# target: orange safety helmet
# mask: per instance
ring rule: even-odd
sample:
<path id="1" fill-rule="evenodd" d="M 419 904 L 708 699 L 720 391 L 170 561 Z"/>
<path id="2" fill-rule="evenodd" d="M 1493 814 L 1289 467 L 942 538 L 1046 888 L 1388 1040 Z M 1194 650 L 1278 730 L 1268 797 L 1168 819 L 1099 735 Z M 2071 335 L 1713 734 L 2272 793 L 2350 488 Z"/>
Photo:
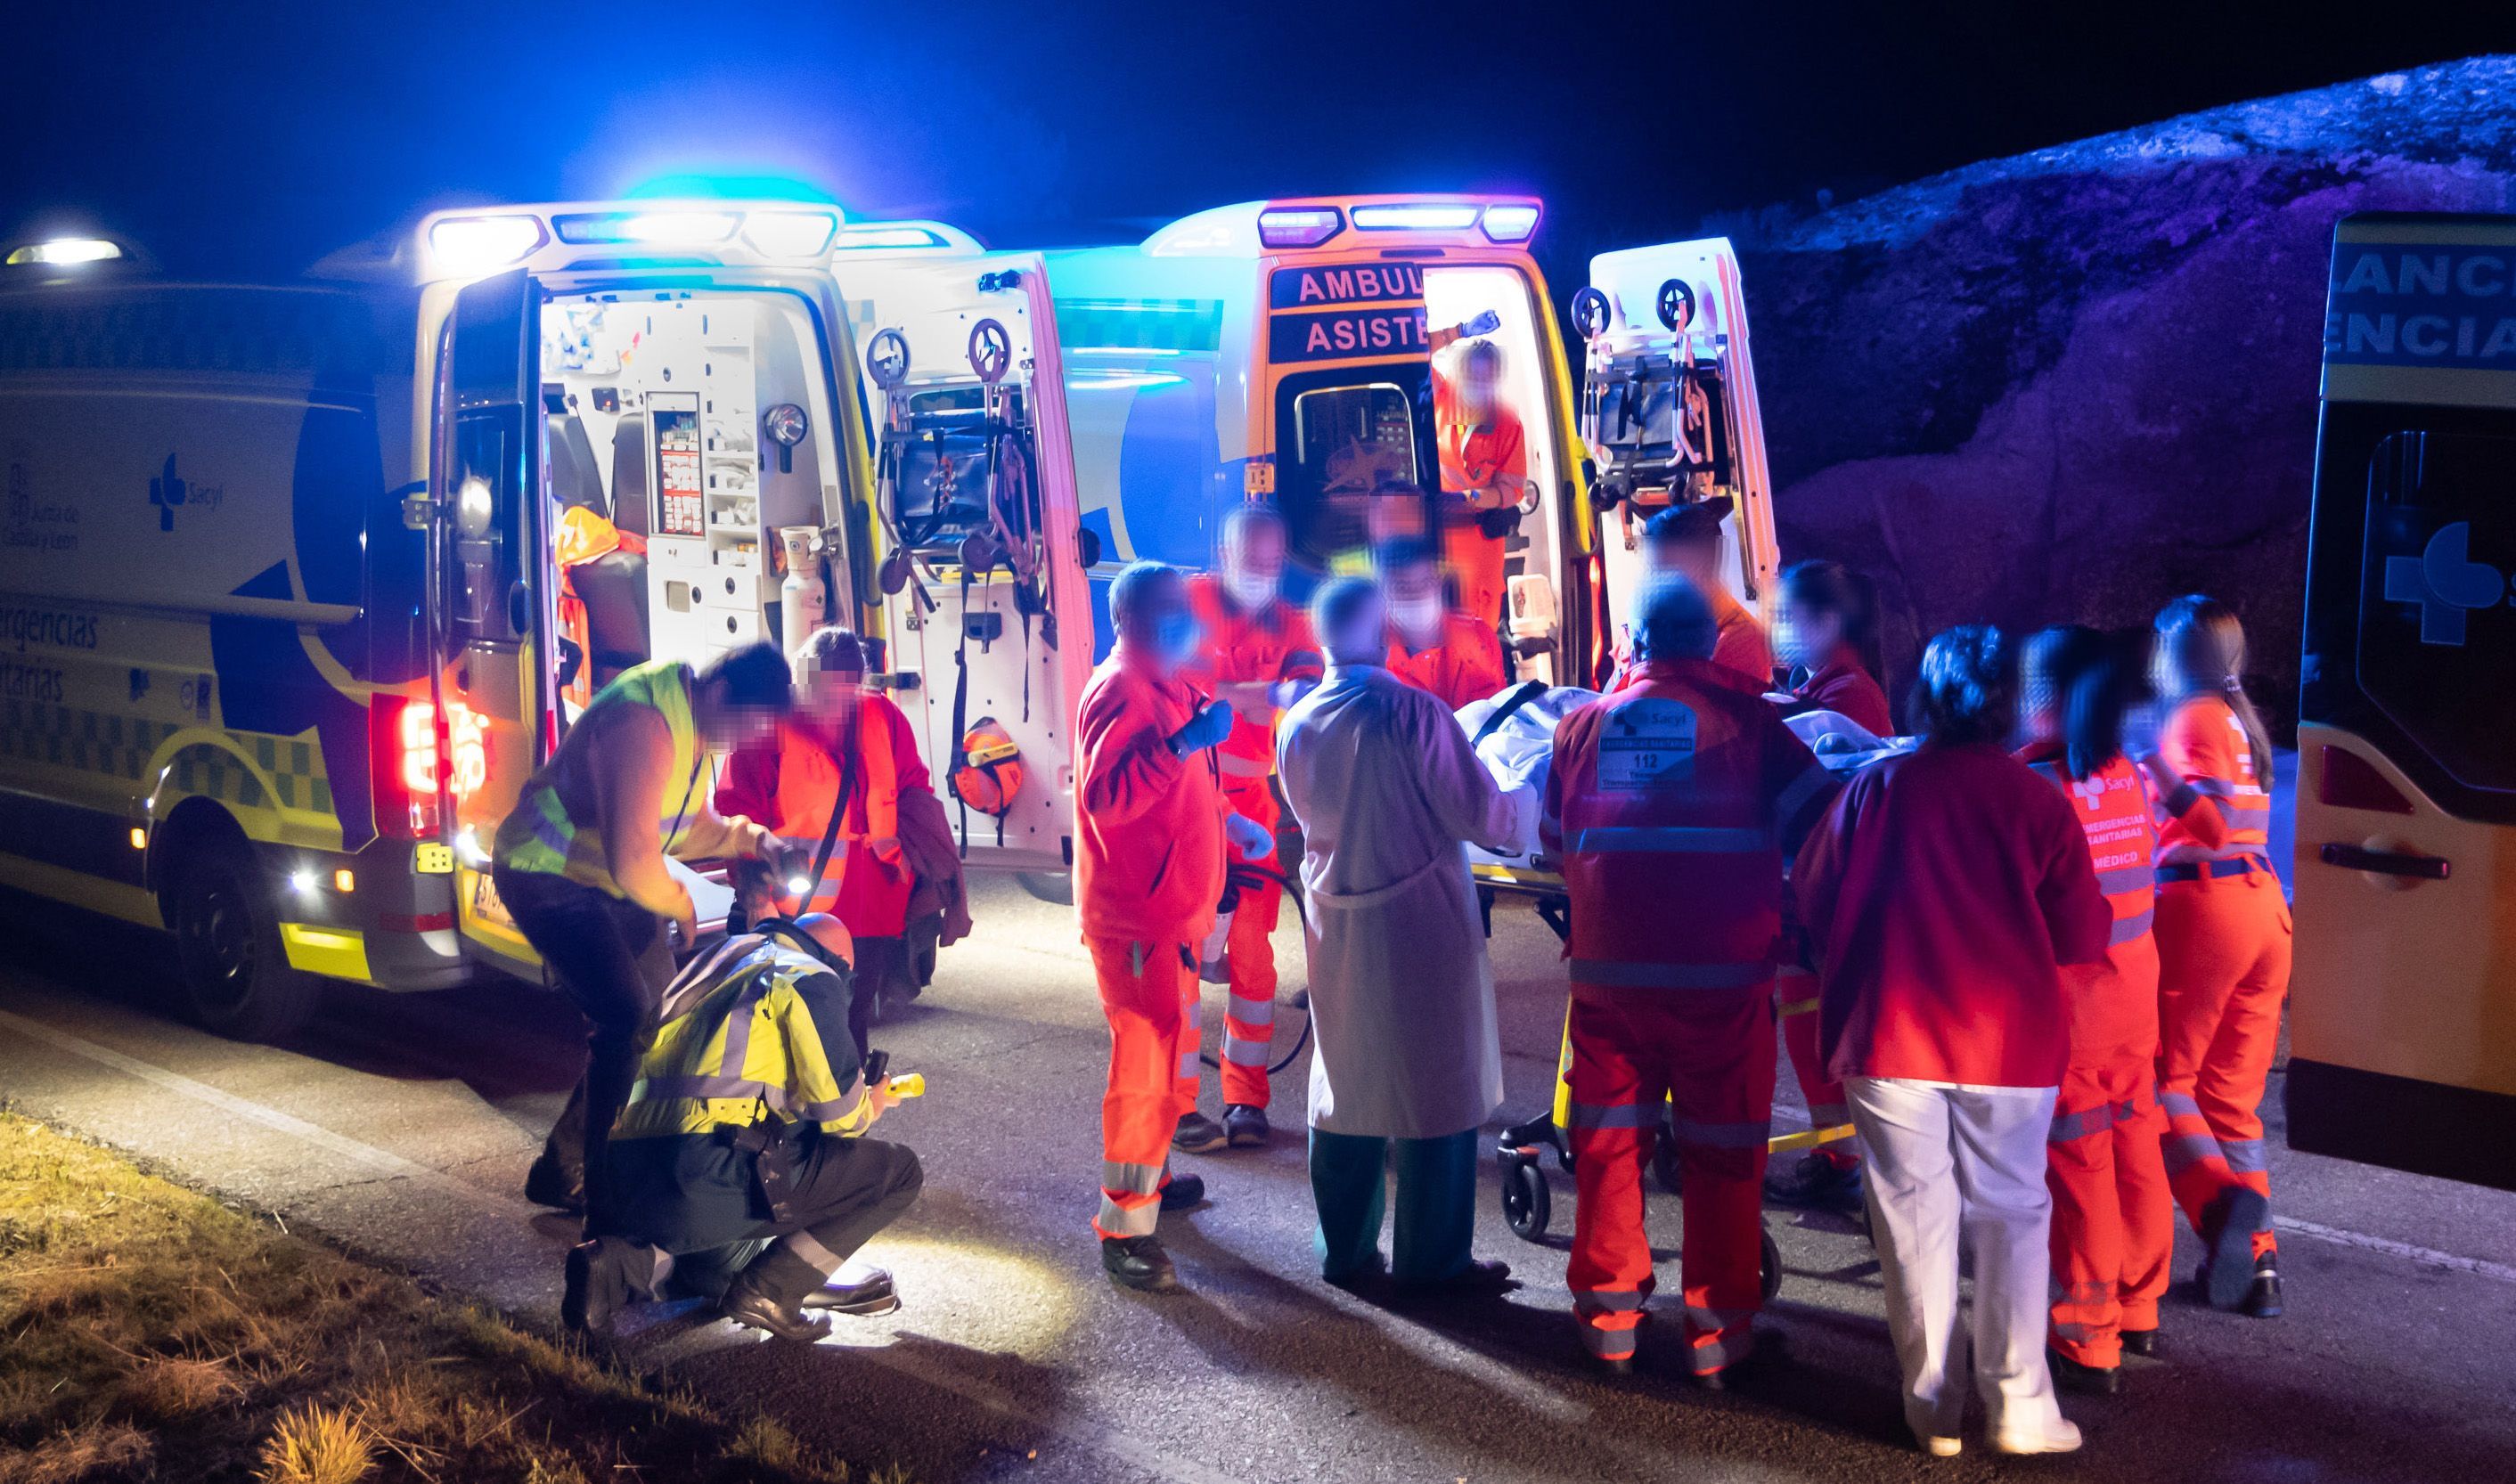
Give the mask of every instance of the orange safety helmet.
<path id="1" fill-rule="evenodd" d="M 963 764 L 954 770 L 951 782 L 958 799 L 972 809 L 1000 818 L 1010 811 L 1023 787 L 1026 771 L 1017 746 L 1005 728 L 990 716 L 974 722 L 962 740 Z"/>

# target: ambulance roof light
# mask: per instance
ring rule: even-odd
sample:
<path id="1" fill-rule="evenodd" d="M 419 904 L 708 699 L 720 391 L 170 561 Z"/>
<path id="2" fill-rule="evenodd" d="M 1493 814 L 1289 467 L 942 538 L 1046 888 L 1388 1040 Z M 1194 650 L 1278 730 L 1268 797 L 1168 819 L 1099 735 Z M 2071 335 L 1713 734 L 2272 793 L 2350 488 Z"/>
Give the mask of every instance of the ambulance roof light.
<path id="1" fill-rule="evenodd" d="M 1336 207 L 1272 208 L 1260 211 L 1258 218 L 1258 231 L 1262 245 L 1271 248 L 1301 248 L 1317 246 L 1334 236 L 1344 227 L 1344 216 Z"/>
<path id="2" fill-rule="evenodd" d="M 695 245 L 721 243 L 733 237 L 742 220 L 739 213 L 711 210 L 653 210 L 625 213 L 584 213 L 565 215 L 554 219 L 561 241 L 572 244 Z"/>
<path id="3" fill-rule="evenodd" d="M 743 234 L 746 241 L 765 256 L 781 259 L 807 259 L 819 257 L 828 247 L 839 227 L 839 218 L 831 212 L 753 212 L 744 220 Z"/>
<path id="4" fill-rule="evenodd" d="M 540 220 L 527 214 L 444 218 L 430 226 L 428 236 L 430 250 L 438 265 L 451 276 L 477 276 L 507 268 L 524 260 L 548 239 Z"/>
<path id="5" fill-rule="evenodd" d="M 63 267 L 116 260 L 126 256 L 122 248 L 115 243 L 102 238 L 61 237 L 20 246 L 9 252 L 4 263 L 10 267 L 35 266 Z"/>
<path id="6" fill-rule="evenodd" d="M 1482 215 L 1481 226 L 1486 237 L 1498 244 L 1526 242 L 1532 235 L 1540 215 L 1539 206 L 1528 203 L 1498 203 L 1487 206 Z"/>
<path id="7" fill-rule="evenodd" d="M 1361 230 L 1456 230 L 1476 225 L 1480 211 L 1474 204 L 1460 203 L 1357 205 L 1352 212 L 1354 226 Z"/>
<path id="8" fill-rule="evenodd" d="M 948 246 L 947 238 L 933 228 L 920 226 L 850 226 L 839 237 L 835 248 L 842 250 L 906 249 Z"/>

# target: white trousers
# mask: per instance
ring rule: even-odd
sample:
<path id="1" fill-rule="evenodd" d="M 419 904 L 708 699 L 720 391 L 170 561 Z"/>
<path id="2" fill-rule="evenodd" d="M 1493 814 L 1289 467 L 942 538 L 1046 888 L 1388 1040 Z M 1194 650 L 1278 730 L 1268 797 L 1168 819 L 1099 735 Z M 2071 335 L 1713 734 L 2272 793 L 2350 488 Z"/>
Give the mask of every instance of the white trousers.
<path id="1" fill-rule="evenodd" d="M 1994 1429 L 2046 1429 L 2060 1415 L 2044 1354 L 2048 1301 L 2050 1199 L 2046 1184 L 2046 1146 L 2058 1090 L 1965 1087 L 1856 1076 L 1845 1081 L 1852 1117 L 1866 1146 L 1866 1194 L 1883 1276 L 1887 1317 L 1903 1374 L 1907 1420 L 1917 1435 L 1958 1437 L 1964 1417 L 1970 1339 L 1959 1315 L 1960 1232 L 1973 1257 L 1972 1369 Z"/>

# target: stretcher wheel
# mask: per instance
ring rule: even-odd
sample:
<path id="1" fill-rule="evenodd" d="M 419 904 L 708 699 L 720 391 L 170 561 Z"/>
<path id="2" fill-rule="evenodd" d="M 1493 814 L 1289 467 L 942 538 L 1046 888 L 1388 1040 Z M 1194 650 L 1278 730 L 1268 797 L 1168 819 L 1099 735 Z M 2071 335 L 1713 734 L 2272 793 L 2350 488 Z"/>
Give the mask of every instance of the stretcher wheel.
<path id="1" fill-rule="evenodd" d="M 1654 1175 L 1662 1189 L 1671 1196 L 1682 1195 L 1682 1168 L 1677 1142 L 1673 1130 L 1664 1122 L 1657 1130 L 1651 1160 Z"/>
<path id="2" fill-rule="evenodd" d="M 910 363 L 909 348 L 904 336 L 896 328 L 884 328 L 871 337 L 865 353 L 868 372 L 878 387 L 887 391 L 895 389 L 904 382 Z"/>
<path id="3" fill-rule="evenodd" d="M 1764 1300 L 1771 1301 L 1781 1290 L 1782 1274 L 1782 1260 L 1778 1245 L 1768 1229 L 1760 1232 L 1760 1291 Z"/>
<path id="4" fill-rule="evenodd" d="M 1009 367 L 1012 348 L 1009 333 L 1000 322 L 992 318 L 984 318 L 974 326 L 968 341 L 967 356 L 975 374 L 984 382 L 991 385 L 1001 380 Z"/>
<path id="5" fill-rule="evenodd" d="M 1656 311 L 1664 327 L 1674 332 L 1682 332 L 1692 321 L 1696 309 L 1696 296 L 1691 286 L 1681 279 L 1671 278 L 1660 285 L 1656 298 Z"/>
<path id="6" fill-rule="evenodd" d="M 1611 305 L 1606 295 L 1595 287 L 1585 286 L 1574 294 L 1571 303 L 1571 319 L 1573 326 L 1585 339 L 1595 339 L 1606 332 L 1611 322 Z"/>
<path id="7" fill-rule="evenodd" d="M 1506 1153 L 1499 1158 L 1503 1167 L 1502 1205 L 1507 1222 L 1516 1235 L 1530 1242 L 1539 1242 L 1546 1233 L 1551 1216 L 1551 1194 L 1544 1175 L 1534 1160 Z"/>

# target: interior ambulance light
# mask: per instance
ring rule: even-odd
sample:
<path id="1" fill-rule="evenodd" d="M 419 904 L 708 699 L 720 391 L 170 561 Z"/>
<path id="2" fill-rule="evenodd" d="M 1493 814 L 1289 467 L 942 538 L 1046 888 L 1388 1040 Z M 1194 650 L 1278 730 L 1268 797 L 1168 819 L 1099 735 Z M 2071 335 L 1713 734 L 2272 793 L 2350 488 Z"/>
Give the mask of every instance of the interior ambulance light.
<path id="1" fill-rule="evenodd" d="M 783 259 L 815 258 L 826 250 L 838 227 L 838 219 L 833 214 L 814 212 L 755 212 L 744 222 L 744 237 L 751 246 L 766 256 Z"/>
<path id="2" fill-rule="evenodd" d="M 116 260 L 124 256 L 122 249 L 111 241 L 96 238 L 57 238 L 41 242 L 22 245 L 10 252 L 6 259 L 6 266 L 65 266 Z"/>
<path id="3" fill-rule="evenodd" d="M 441 268 L 456 275 L 482 274 L 508 268 L 522 261 L 544 242 L 545 234 L 540 220 L 529 216 L 495 216 L 446 219 L 433 224 L 428 234 L 431 252 Z"/>
<path id="4" fill-rule="evenodd" d="M 1479 208 L 1468 204 L 1385 204 L 1357 206 L 1353 210 L 1354 225 L 1361 230 L 1454 230 L 1475 225 L 1479 216 Z"/>
<path id="5" fill-rule="evenodd" d="M 1273 248 L 1307 247 L 1319 245 L 1336 234 L 1344 225 L 1343 213 L 1332 207 L 1283 208 L 1263 210 L 1258 217 L 1258 228 L 1262 245 Z"/>
<path id="6" fill-rule="evenodd" d="M 850 227 L 839 234 L 838 250 L 904 249 L 946 246 L 946 241 L 941 234 L 929 228 L 914 227 Z"/>
<path id="7" fill-rule="evenodd" d="M 1539 208 L 1533 205 L 1505 203 L 1489 206 L 1484 210 L 1481 223 L 1484 233 L 1491 240 L 1498 243 L 1521 242 L 1531 238 L 1538 220 Z"/>

